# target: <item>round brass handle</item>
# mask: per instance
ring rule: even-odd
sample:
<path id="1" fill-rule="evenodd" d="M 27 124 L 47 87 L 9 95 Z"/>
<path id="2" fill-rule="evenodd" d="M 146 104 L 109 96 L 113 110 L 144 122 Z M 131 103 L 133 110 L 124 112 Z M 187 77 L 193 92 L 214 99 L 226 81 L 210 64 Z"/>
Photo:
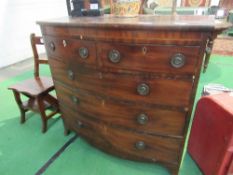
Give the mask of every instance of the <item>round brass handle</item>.
<path id="1" fill-rule="evenodd" d="M 89 52 L 87 48 L 83 47 L 82 47 L 80 48 L 79 49 L 79 54 L 81 58 L 85 59 L 89 56 Z"/>
<path id="2" fill-rule="evenodd" d="M 81 121 L 77 121 L 77 127 L 79 128 L 83 128 L 84 126 L 84 125 Z"/>
<path id="3" fill-rule="evenodd" d="M 149 94 L 150 92 L 150 88 L 147 84 L 143 83 L 141 85 L 140 83 L 137 87 L 137 91 L 139 95 L 145 96 Z"/>
<path id="4" fill-rule="evenodd" d="M 80 100 L 75 96 L 72 96 L 72 99 L 73 103 L 78 104 L 79 104 Z"/>
<path id="5" fill-rule="evenodd" d="M 145 125 L 146 124 L 148 120 L 148 116 L 144 113 L 142 113 L 138 115 L 137 118 L 137 122 L 142 125 Z"/>
<path id="6" fill-rule="evenodd" d="M 144 150 L 146 148 L 146 144 L 142 141 L 139 141 L 135 143 L 135 145 L 136 149 L 140 150 Z"/>
<path id="7" fill-rule="evenodd" d="M 55 44 L 52 42 L 50 42 L 49 45 L 50 50 L 55 51 Z"/>
<path id="8" fill-rule="evenodd" d="M 186 59 L 184 55 L 180 53 L 176 53 L 178 54 L 173 55 L 170 62 L 173 67 L 176 68 L 180 68 L 184 66 L 185 64 L 185 59 Z"/>
<path id="9" fill-rule="evenodd" d="M 121 59 L 121 56 L 119 51 L 114 49 L 110 51 L 108 55 L 109 60 L 113 63 L 119 63 Z"/>
<path id="10" fill-rule="evenodd" d="M 68 78 L 71 80 L 75 79 L 74 78 L 74 72 L 72 70 L 68 70 L 67 75 L 68 73 Z"/>
<path id="11" fill-rule="evenodd" d="M 209 47 L 206 47 L 206 54 L 210 54 L 212 51 L 213 50 Z"/>

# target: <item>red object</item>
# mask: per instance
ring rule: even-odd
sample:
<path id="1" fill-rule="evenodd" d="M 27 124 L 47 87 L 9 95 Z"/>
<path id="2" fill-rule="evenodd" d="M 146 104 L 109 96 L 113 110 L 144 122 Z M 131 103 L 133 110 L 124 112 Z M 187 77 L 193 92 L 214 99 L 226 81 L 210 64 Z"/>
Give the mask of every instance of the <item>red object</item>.
<path id="1" fill-rule="evenodd" d="M 187 7 L 208 7 L 209 3 L 209 1 L 205 0 L 183 0 L 182 2 L 182 6 Z"/>
<path id="2" fill-rule="evenodd" d="M 227 93 L 222 93 L 224 94 L 213 95 L 202 97 L 199 101 L 197 105 L 192 128 L 189 141 L 188 149 L 191 156 L 196 162 L 205 175 L 233 175 L 233 94 Z"/>

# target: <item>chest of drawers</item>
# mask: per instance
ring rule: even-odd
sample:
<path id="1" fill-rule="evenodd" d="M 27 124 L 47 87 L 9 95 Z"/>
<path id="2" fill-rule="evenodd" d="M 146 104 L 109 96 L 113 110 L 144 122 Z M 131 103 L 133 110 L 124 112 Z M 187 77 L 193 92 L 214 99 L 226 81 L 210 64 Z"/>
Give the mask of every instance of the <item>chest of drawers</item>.
<path id="1" fill-rule="evenodd" d="M 141 16 L 133 18 L 116 18 L 112 16 L 108 16 L 93 18 L 89 17 L 79 18 L 65 18 L 39 22 L 45 42 L 46 49 L 63 119 L 66 129 L 76 132 L 91 144 L 104 151 L 127 159 L 141 161 L 160 163 L 168 168 L 173 175 L 178 173 L 188 126 L 205 51 L 208 41 L 215 38 L 217 33 L 225 29 L 227 25 L 214 24 L 214 19 L 210 17 L 184 16 Z"/>

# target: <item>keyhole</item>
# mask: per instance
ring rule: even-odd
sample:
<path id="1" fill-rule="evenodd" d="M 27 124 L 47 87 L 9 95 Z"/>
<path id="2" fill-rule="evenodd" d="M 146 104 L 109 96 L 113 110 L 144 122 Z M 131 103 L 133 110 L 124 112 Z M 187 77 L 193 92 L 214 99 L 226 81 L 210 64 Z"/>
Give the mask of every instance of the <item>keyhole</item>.
<path id="1" fill-rule="evenodd" d="M 144 54 L 145 56 L 147 52 L 147 48 L 144 46 L 142 49 L 143 56 Z"/>

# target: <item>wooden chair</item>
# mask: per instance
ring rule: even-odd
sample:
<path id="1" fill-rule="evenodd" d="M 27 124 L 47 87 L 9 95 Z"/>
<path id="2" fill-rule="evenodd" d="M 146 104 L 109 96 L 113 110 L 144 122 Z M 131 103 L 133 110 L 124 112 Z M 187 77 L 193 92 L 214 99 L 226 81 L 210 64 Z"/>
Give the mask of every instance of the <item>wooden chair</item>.
<path id="1" fill-rule="evenodd" d="M 39 56 L 37 50 L 37 45 L 43 45 L 42 37 L 35 36 L 35 34 L 31 34 L 30 36 L 32 49 L 34 57 L 34 78 L 29 79 L 8 87 L 8 89 L 12 90 L 16 101 L 18 106 L 20 110 L 21 116 L 20 123 L 24 123 L 26 119 L 25 117 L 25 113 L 30 110 L 34 111 L 39 113 L 42 120 L 42 132 L 45 133 L 47 129 L 47 120 L 59 112 L 58 103 L 56 98 L 48 93 L 54 90 L 54 86 L 53 81 L 51 77 L 40 77 L 39 74 L 39 65 L 42 64 L 48 64 L 48 60 L 39 58 Z M 27 97 L 27 100 L 23 102 L 21 98 L 21 94 Z M 53 110 L 48 114 L 47 115 L 45 110 L 49 108 Z"/>

